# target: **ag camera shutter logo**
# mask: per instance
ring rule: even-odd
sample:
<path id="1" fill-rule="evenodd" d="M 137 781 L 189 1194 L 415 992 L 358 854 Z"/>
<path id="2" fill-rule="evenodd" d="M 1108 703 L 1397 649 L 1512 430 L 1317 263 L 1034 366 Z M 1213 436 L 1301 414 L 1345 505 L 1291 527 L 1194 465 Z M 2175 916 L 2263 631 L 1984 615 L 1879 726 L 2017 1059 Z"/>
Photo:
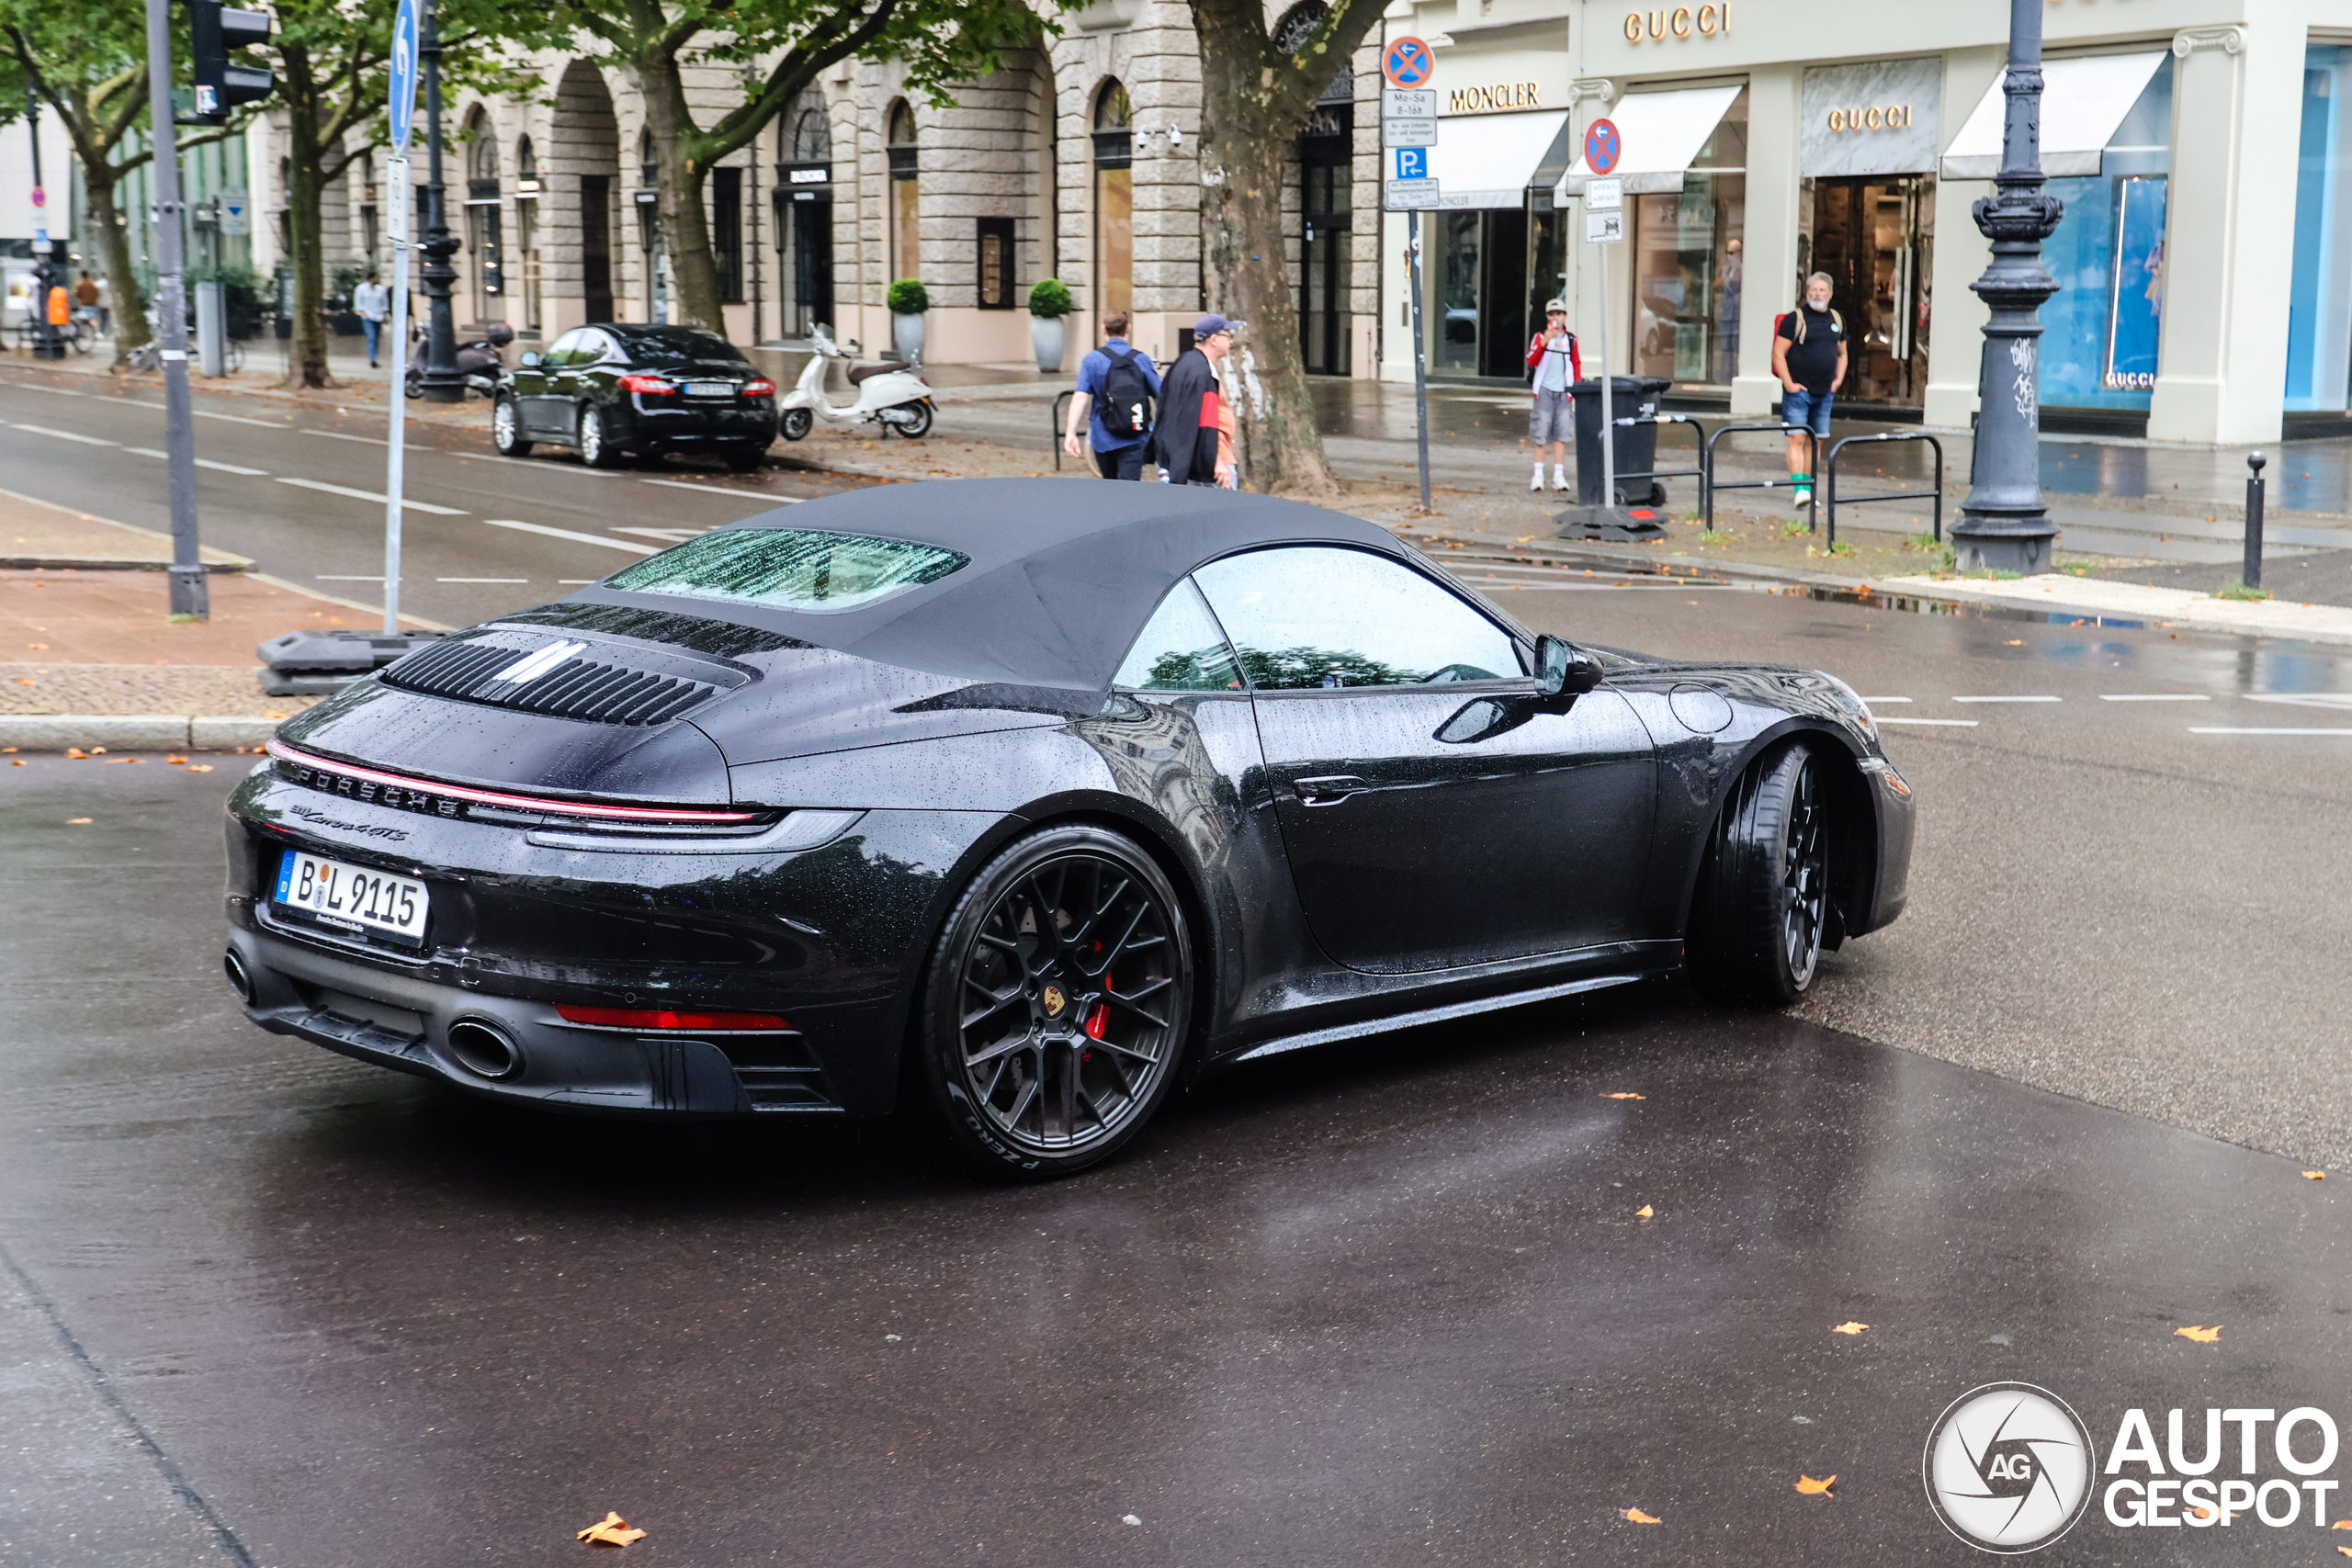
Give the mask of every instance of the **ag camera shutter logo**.
<path id="1" fill-rule="evenodd" d="M 1931 1429 L 1923 1456 L 1923 1478 L 1930 1504 L 1948 1529 L 1971 1545 L 1996 1554 L 2020 1554 L 2039 1550 L 2059 1540 L 2082 1517 L 2090 1502 L 2097 1459 L 2086 1427 L 2063 1399 L 2032 1384 L 2005 1382 L 1984 1385 L 1962 1395 L 1943 1412 Z"/>

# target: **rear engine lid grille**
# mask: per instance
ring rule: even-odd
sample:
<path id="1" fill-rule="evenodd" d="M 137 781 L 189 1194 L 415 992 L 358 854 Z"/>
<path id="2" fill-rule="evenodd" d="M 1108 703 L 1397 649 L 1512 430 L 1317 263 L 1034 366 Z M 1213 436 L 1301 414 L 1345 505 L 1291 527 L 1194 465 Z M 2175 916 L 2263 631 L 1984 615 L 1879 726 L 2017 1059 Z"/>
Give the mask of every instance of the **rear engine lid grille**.
<path id="1" fill-rule="evenodd" d="M 379 678 L 401 689 L 455 700 L 589 722 L 643 727 L 667 724 L 752 679 L 739 668 L 686 654 L 587 637 L 553 636 L 544 631 L 493 626 L 438 642 L 388 666 Z"/>

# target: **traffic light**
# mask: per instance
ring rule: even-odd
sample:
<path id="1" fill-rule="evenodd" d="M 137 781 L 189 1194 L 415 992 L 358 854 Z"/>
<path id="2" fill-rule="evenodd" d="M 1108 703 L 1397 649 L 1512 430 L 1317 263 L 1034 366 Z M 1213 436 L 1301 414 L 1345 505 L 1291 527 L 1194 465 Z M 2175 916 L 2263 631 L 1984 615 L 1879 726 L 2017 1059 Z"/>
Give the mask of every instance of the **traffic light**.
<path id="1" fill-rule="evenodd" d="M 243 62 L 247 58 L 237 51 L 267 43 L 271 23 L 266 12 L 226 8 L 221 0 L 187 0 L 191 17 L 195 112 L 188 122 L 213 125 L 226 124 L 234 107 L 268 96 L 276 88 L 275 77 L 270 69 Z"/>

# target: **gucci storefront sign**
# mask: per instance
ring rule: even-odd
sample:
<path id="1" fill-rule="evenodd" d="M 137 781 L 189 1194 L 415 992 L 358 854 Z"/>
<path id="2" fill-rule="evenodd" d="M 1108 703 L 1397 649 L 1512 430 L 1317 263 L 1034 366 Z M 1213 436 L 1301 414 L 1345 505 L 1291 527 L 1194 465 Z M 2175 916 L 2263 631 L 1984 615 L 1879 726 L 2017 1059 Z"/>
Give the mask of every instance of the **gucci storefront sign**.
<path id="1" fill-rule="evenodd" d="M 1942 70 L 1940 58 L 1872 62 L 1808 69 L 1803 76 L 1801 174 L 1811 178 L 1932 172 L 1937 166 Z"/>
<path id="2" fill-rule="evenodd" d="M 1665 41 L 1670 39 L 1686 40 L 1695 36 L 1711 38 L 1729 33 L 1731 23 L 1731 4 L 1724 3 L 1631 12 L 1624 17 L 1623 33 L 1628 42 Z"/>

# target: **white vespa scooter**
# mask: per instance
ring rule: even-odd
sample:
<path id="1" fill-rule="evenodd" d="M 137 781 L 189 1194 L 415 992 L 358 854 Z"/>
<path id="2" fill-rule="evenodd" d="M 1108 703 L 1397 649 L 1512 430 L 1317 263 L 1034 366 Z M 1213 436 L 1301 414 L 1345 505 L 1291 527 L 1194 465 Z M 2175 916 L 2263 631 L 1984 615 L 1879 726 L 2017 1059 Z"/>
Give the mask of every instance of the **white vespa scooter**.
<path id="1" fill-rule="evenodd" d="M 852 367 L 846 375 L 857 400 L 845 406 L 830 403 L 824 389 L 829 360 L 854 358 L 836 346 L 826 325 L 812 325 L 808 335 L 816 350 L 793 389 L 782 400 L 781 428 L 786 440 L 797 441 L 808 434 L 818 416 L 832 423 L 847 424 L 878 423 L 885 435 L 894 433 L 910 439 L 924 437 L 932 425 L 934 411 L 928 384 L 907 363 L 895 361 Z"/>

